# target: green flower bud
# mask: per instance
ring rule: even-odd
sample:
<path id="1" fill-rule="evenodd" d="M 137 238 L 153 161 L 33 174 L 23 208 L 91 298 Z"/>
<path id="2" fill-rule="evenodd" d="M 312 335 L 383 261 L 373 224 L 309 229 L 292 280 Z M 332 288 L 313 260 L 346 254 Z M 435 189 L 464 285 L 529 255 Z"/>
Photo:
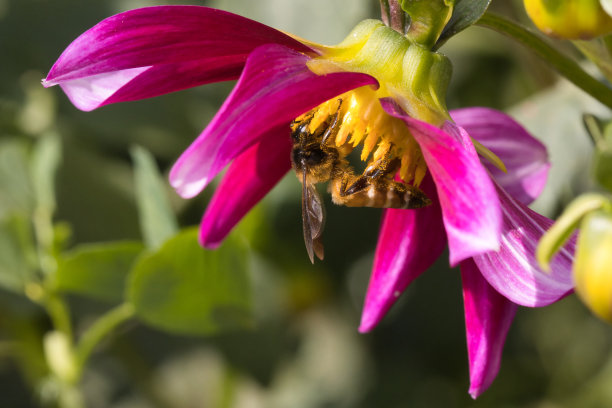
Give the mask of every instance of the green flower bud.
<path id="1" fill-rule="evenodd" d="M 550 36 L 567 39 L 584 40 L 591 39 L 612 32 L 612 17 L 604 11 L 599 0 L 524 0 L 524 5 L 529 16 L 534 23 L 541 31 Z"/>
<path id="2" fill-rule="evenodd" d="M 575 290 L 584 303 L 598 316 L 607 322 L 612 323 L 612 214 L 604 210 L 599 210 L 586 215 L 581 223 L 574 265 Z"/>

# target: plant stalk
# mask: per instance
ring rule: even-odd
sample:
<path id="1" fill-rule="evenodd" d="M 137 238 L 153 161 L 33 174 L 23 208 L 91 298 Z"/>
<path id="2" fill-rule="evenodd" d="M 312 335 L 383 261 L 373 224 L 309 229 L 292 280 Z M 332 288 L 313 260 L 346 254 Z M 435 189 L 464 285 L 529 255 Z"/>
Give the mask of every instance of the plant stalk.
<path id="1" fill-rule="evenodd" d="M 494 30 L 513 39 L 531 50 L 539 56 L 560 74 L 575 85 L 612 110 L 612 89 L 596 79 L 583 70 L 577 62 L 557 50 L 539 36 L 522 26 L 501 16 L 489 13 L 485 13 L 482 17 L 476 24 L 480 26 Z"/>

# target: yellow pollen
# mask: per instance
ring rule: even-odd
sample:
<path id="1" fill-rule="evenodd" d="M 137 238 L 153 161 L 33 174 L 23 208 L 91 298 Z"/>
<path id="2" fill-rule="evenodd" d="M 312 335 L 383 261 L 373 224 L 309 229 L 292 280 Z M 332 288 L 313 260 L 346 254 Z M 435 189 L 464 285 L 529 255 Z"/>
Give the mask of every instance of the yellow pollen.
<path id="1" fill-rule="evenodd" d="M 329 100 L 320 105 L 315 109 L 309 112 L 301 117 L 307 116 L 313 113 L 315 113 L 309 125 L 309 131 L 313 132 L 324 122 L 328 119 L 328 117 L 336 113 L 340 105 L 340 98 L 334 98 L 336 99 Z"/>
<path id="2" fill-rule="evenodd" d="M 325 102 L 297 118 L 295 124 L 310 119 L 308 131 L 313 133 L 326 121 L 331 124 L 337 115 L 338 126 L 327 143 L 333 143 L 347 154 L 362 143 L 361 160 L 367 162 L 366 167 L 373 163 L 384 158 L 393 159 L 397 157 L 400 161 L 399 177 L 402 181 L 418 186 L 425 176 L 427 169 L 420 148 L 410 133 L 404 122 L 389 115 L 383 110 L 375 91 L 366 86 L 348 92 Z"/>

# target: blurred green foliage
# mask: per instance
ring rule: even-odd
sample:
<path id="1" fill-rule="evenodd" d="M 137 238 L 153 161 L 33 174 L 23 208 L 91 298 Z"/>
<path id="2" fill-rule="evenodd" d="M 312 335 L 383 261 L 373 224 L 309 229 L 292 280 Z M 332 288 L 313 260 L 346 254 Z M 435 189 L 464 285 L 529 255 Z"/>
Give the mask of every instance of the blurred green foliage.
<path id="1" fill-rule="evenodd" d="M 299 182 L 290 173 L 239 226 L 221 250 L 212 253 L 197 247 L 195 229 L 177 230 L 198 224 L 212 187 L 195 200 L 180 200 L 161 176 L 211 118 L 233 84 L 217 84 L 143 101 L 105 107 L 92 113 L 78 112 L 58 89 L 42 89 L 40 80 L 70 41 L 103 18 L 120 11 L 162 2 L 142 0 L 0 0 L 0 215 L 0 407 L 38 407 L 59 399 L 66 406 L 83 402 L 89 407 L 474 407 L 612 407 L 612 330 L 591 316 L 573 296 L 545 309 L 521 309 L 507 341 L 499 378 L 476 402 L 468 396 L 467 362 L 459 273 L 449 269 L 446 255 L 411 286 L 377 329 L 366 335 L 356 333 L 376 241 L 380 210 L 336 208 L 327 198 L 326 261 L 310 265 L 302 242 Z M 551 216 L 590 184 L 586 166 L 593 152 L 581 124 L 582 112 L 606 116 L 610 113 L 565 82 L 555 84 L 556 76 L 531 54 L 492 32 L 473 27 L 448 41 L 441 49 L 453 60 L 455 71 L 448 100 L 450 108 L 477 104 L 509 110 L 549 147 L 553 164 L 550 185 L 535 208 Z M 337 43 L 361 18 L 378 17 L 378 2 L 367 0 L 213 0 L 179 2 L 224 8 L 318 42 Z M 492 1 L 495 11 L 525 21 L 520 2 Z M 70 371 L 62 369 L 93 354 L 78 384 L 71 384 Z M 108 335 L 119 321 L 122 327 L 97 349 L 97 336 Z M 76 346 L 53 330 L 63 328 L 75 334 Z M 162 201 L 148 202 L 151 193 Z"/>

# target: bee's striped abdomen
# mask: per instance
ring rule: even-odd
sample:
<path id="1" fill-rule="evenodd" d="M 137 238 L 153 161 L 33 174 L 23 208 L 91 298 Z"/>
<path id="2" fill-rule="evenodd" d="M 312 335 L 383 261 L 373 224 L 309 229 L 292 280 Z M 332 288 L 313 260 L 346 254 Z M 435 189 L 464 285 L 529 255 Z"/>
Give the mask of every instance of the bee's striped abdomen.
<path id="1" fill-rule="evenodd" d="M 431 202 L 421 190 L 413 186 L 404 184 L 396 181 L 384 179 L 380 180 L 373 180 L 366 188 L 351 194 L 343 194 L 343 186 L 346 186 L 347 182 L 346 178 L 337 177 L 331 181 L 330 186 L 333 202 L 336 204 L 352 207 L 393 208 L 404 209 L 412 209 L 421 208 L 431 203 Z"/>

